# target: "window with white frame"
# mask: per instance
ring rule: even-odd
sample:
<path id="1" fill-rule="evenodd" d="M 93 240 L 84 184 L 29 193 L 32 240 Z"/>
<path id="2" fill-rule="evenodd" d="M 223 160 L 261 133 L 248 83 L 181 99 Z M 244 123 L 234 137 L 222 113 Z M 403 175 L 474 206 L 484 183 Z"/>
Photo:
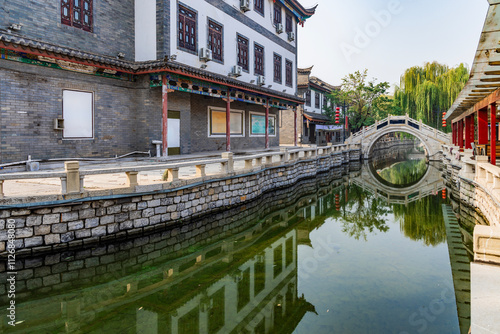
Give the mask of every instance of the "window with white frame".
<path id="1" fill-rule="evenodd" d="M 63 117 L 64 121 L 63 138 L 68 139 L 76 139 L 93 138 L 93 93 L 80 91 L 68 90 L 63 90 Z"/>
<path id="2" fill-rule="evenodd" d="M 250 112 L 250 136 L 265 136 L 265 114 L 261 113 L 256 113 Z M 268 125 L 269 123 L 269 136 L 276 136 L 276 115 L 269 114 Z"/>
<path id="3" fill-rule="evenodd" d="M 209 136 L 217 137 L 218 136 L 226 136 L 226 110 L 221 108 L 214 108 L 210 107 L 208 117 L 208 126 Z M 236 110 L 230 110 L 230 131 L 231 135 L 238 136 L 244 136 L 244 111 Z"/>

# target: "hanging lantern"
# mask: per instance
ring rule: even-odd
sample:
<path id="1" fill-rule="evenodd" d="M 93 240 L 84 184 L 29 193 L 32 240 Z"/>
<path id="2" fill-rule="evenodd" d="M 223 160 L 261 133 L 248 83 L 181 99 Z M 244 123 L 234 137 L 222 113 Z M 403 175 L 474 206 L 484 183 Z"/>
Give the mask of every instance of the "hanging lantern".
<path id="1" fill-rule="evenodd" d="M 341 107 L 337 107 L 336 109 L 335 118 L 335 123 L 338 124 L 339 124 L 340 108 Z"/>
<path id="2" fill-rule="evenodd" d="M 340 209 L 340 205 L 339 194 L 336 194 L 335 197 L 335 202 L 336 210 L 339 211 Z"/>
<path id="3" fill-rule="evenodd" d="M 443 189 L 442 192 L 442 199 L 446 199 L 446 189 Z"/>
<path id="4" fill-rule="evenodd" d="M 442 126 L 442 127 L 446 127 L 447 125 L 446 121 L 443 121 Z"/>

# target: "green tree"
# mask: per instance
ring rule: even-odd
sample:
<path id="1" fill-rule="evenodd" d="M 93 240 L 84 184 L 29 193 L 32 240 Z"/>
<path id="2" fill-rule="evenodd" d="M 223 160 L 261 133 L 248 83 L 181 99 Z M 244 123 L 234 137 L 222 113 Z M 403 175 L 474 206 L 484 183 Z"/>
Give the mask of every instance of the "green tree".
<path id="1" fill-rule="evenodd" d="M 389 82 L 384 82 L 376 83 L 376 78 L 369 81 L 367 79 L 368 70 L 366 68 L 363 72 L 357 71 L 348 75 L 342 79 L 342 87 L 340 95 L 350 106 L 347 114 L 349 117 L 349 125 L 353 133 L 357 132 L 364 126 L 373 124 L 376 119 L 392 110 L 393 103 L 386 93 L 389 87 Z"/>
<path id="2" fill-rule="evenodd" d="M 395 87 L 394 104 L 414 119 L 421 120 L 428 125 L 440 128 L 441 112 L 447 111 L 451 106 L 469 78 L 469 71 L 465 64 L 461 64 L 454 68 L 435 62 L 431 63 L 427 62 L 422 67 L 416 66 L 407 69 L 401 77 L 400 85 Z"/>

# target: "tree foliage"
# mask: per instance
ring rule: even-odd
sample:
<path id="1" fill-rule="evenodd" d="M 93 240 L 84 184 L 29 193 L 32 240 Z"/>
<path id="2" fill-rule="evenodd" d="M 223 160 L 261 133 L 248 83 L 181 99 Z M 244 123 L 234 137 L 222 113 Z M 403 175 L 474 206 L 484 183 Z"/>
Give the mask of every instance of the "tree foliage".
<path id="1" fill-rule="evenodd" d="M 461 64 L 453 69 L 445 65 L 436 62 L 428 63 L 421 67 L 415 66 L 407 69 L 401 77 L 400 85 L 396 86 L 394 100 L 395 105 L 413 118 L 435 127 L 440 125 L 441 112 L 447 111 L 451 106 L 469 78 L 469 71 L 465 64 Z"/>
<path id="2" fill-rule="evenodd" d="M 389 87 L 389 82 L 383 82 L 377 83 L 375 78 L 368 82 L 368 70 L 366 69 L 363 71 L 357 71 L 348 75 L 342 79 L 342 87 L 340 91 L 335 91 L 327 97 L 333 105 L 341 106 L 345 103 L 349 107 L 346 113 L 349 118 L 349 125 L 352 132 L 357 132 L 364 126 L 372 125 L 376 119 L 381 119 L 386 117 L 388 113 L 397 112 L 391 97 L 387 96 L 387 91 Z M 334 117 L 334 110 L 331 117 Z"/>

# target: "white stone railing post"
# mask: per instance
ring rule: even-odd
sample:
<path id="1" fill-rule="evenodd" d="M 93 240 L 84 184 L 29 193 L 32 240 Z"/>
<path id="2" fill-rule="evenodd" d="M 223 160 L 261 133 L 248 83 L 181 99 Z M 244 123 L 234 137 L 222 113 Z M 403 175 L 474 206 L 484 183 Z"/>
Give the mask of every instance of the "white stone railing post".
<path id="1" fill-rule="evenodd" d="M 280 157 L 280 159 L 281 163 L 285 163 L 289 161 L 289 157 L 288 148 L 280 148 L 281 153 L 282 153 Z"/>
<path id="2" fill-rule="evenodd" d="M 63 181 L 61 177 L 61 182 L 63 190 L 63 194 L 81 193 L 83 188 L 82 185 L 82 180 L 80 179 L 79 166 L 79 161 L 69 161 L 65 163 L 65 168 L 66 176 L 64 181 L 65 185 L 63 187 Z"/>
<path id="3" fill-rule="evenodd" d="M 126 172 L 127 179 L 126 186 L 130 188 L 134 187 L 138 185 L 138 172 L 136 171 L 129 171 L 131 172 Z"/>
<path id="4" fill-rule="evenodd" d="M 204 164 L 200 164 L 195 166 L 196 168 L 196 177 L 205 177 L 206 175 L 206 165 Z"/>
<path id="5" fill-rule="evenodd" d="M 227 162 L 222 162 L 221 164 L 221 168 L 222 172 L 227 173 L 233 173 L 234 171 L 234 166 L 233 153 L 231 152 L 226 152 L 222 153 L 222 159 L 227 159 Z"/>
<path id="6" fill-rule="evenodd" d="M 171 182 L 180 180 L 179 179 L 179 168 L 175 167 L 171 167 L 173 168 L 168 168 L 168 174 L 167 181 Z"/>
<path id="7" fill-rule="evenodd" d="M 4 180 L 0 180 L 0 198 L 3 198 L 4 197 L 3 186 Z"/>

